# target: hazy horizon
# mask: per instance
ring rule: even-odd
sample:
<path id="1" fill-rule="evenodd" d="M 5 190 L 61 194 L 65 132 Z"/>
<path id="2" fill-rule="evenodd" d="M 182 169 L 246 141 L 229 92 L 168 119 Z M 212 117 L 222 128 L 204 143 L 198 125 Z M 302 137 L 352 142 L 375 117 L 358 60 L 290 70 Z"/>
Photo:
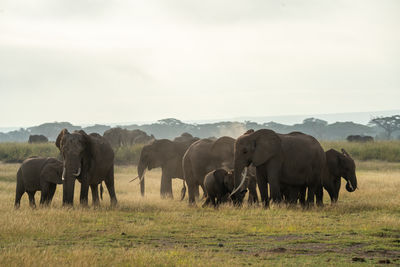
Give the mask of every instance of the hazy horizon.
<path id="1" fill-rule="evenodd" d="M 0 95 L 2 101 L 0 107 L 0 127 L 26 127 L 54 121 L 68 121 L 78 125 L 136 122 L 152 122 L 165 118 L 175 118 L 185 121 L 221 120 L 227 118 L 301 116 L 307 114 L 329 114 L 399 110 L 400 88 L 400 18 L 400 1 L 388 1 L 261 1 L 228 0 L 214 1 L 153 0 L 147 1 L 94 1 L 40 0 L 32 2 L 6 0 L 0 3 Z"/>

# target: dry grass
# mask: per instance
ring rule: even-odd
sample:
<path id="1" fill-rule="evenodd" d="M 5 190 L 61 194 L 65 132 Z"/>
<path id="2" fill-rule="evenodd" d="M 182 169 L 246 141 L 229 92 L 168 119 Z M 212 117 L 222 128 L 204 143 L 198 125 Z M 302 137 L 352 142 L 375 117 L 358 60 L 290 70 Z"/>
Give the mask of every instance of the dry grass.
<path id="1" fill-rule="evenodd" d="M 136 173 L 134 166 L 120 166 L 116 168 L 116 187 L 119 207 L 110 209 L 107 192 L 100 208 L 82 208 L 78 206 L 79 186 L 76 190 L 75 209 L 61 208 L 62 187 L 58 187 L 51 207 L 32 210 L 28 207 L 27 194 L 23 197 L 20 210 L 14 210 L 15 176 L 18 164 L 0 164 L 0 264 L 6 266 L 57 266 L 70 265 L 74 266 L 91 265 L 177 266 L 280 265 L 321 265 L 376 264 L 381 260 L 387 260 L 395 264 L 400 264 L 400 169 L 398 164 L 377 162 L 359 162 L 357 175 L 360 189 L 351 194 L 342 189 L 338 205 L 330 206 L 325 194 L 325 207 L 306 210 L 275 205 L 267 211 L 260 206 L 236 208 L 226 205 L 216 210 L 211 208 L 189 207 L 186 201 L 159 199 L 160 170 L 156 170 L 146 173 L 146 196 L 141 198 L 138 183 L 127 183 Z M 182 184 L 181 180 L 173 180 L 174 195 L 178 197 Z M 351 261 L 357 257 L 366 262 Z M 38 202 L 40 195 L 39 191 L 36 197 Z"/>

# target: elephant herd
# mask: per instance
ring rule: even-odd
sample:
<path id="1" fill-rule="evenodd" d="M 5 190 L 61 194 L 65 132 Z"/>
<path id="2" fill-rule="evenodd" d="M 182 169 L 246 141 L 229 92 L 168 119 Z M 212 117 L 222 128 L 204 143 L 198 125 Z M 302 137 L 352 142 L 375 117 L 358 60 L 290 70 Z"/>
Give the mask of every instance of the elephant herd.
<path id="1" fill-rule="evenodd" d="M 237 139 L 225 136 L 217 139 L 212 138 L 200 139 L 186 133 L 172 140 L 162 139 L 154 141 L 144 146 L 141 152 L 137 168 L 138 176 L 134 179 L 139 179 L 141 195 L 145 195 L 145 172 L 154 168 L 161 168 L 161 181 L 160 194 L 162 198 L 173 198 L 172 187 L 172 178 L 179 178 L 183 180 L 181 200 L 185 198 L 187 185 L 189 204 L 194 204 L 199 195 L 199 187 L 202 188 L 205 199 L 203 206 L 212 205 L 216 207 L 219 203 L 231 201 L 236 205 L 241 205 L 247 193 L 249 203 L 259 202 L 256 187 L 258 186 L 263 206 L 268 207 L 270 202 L 278 203 L 283 201 L 292 204 L 300 203 L 303 207 L 323 204 L 323 189 L 327 190 L 332 203 L 337 202 L 342 176 L 346 181 L 346 191 L 353 192 L 357 187 L 354 161 L 345 150 L 341 152 L 331 149 L 325 152 L 318 141 L 311 136 L 300 132 L 294 132 L 287 134 L 278 134 L 271 130 L 262 129 L 257 131 L 249 130 Z M 109 192 L 112 205 L 117 205 L 117 200 L 114 185 L 114 152 L 109 142 L 103 137 L 94 133 L 88 135 L 82 130 L 70 133 L 64 128 L 57 137 L 56 144 L 62 156 L 62 161 L 52 158 L 31 157 L 24 161 L 17 172 L 15 207 L 19 208 L 21 196 L 27 191 L 30 205 L 35 206 L 34 193 L 41 190 L 40 204 L 47 205 L 51 203 L 57 184 L 63 184 L 63 205 L 73 205 L 75 179 L 81 183 L 80 205 L 88 206 L 88 191 L 90 186 L 92 194 L 93 205 L 99 205 L 99 184 L 101 193 L 103 180 Z"/>

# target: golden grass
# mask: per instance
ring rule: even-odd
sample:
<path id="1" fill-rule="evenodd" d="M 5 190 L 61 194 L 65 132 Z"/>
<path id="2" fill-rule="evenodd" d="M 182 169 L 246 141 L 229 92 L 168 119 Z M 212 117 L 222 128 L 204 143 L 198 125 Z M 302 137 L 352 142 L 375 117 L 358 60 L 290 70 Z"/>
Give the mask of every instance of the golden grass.
<path id="1" fill-rule="evenodd" d="M 164 200 L 159 197 L 160 169 L 146 173 L 146 196 L 142 199 L 137 182 L 127 183 L 136 173 L 135 166 L 116 166 L 116 189 L 119 206 L 111 210 L 107 190 L 100 208 L 83 208 L 78 205 L 79 191 L 78 184 L 75 193 L 75 207 L 71 209 L 61 207 L 62 187 L 58 187 L 51 207 L 30 210 L 27 195 L 22 198 L 20 210 L 14 210 L 15 176 L 19 164 L 0 164 L 0 266 L 83 266 L 91 265 L 108 266 L 112 265 L 123 266 L 174 266 L 283 265 L 335 265 L 362 264 L 362 262 L 351 262 L 354 257 L 363 258 L 368 264 L 377 264 L 379 260 L 386 259 L 393 263 L 400 264 L 400 169 L 397 164 L 377 162 L 359 162 L 357 175 L 360 189 L 350 194 L 342 188 L 338 204 L 330 206 L 329 197 L 325 194 L 325 207 L 303 210 L 299 207 L 273 206 L 267 210 L 259 206 L 236 208 L 226 204 L 216 210 L 212 208 L 201 208 L 201 200 L 196 207 L 190 207 L 186 200 L 182 202 L 178 200 L 182 182 L 176 178 L 173 182 L 175 200 Z M 38 203 L 40 196 L 39 191 L 36 197 Z"/>

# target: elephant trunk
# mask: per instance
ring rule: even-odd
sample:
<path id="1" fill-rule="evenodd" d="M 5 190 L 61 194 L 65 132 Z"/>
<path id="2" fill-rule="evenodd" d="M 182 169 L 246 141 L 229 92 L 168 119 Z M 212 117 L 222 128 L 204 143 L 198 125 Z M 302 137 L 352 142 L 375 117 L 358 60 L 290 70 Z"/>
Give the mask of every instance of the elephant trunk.
<path id="1" fill-rule="evenodd" d="M 70 177 L 64 179 L 63 182 L 63 204 L 64 206 L 68 205 L 72 206 L 73 205 L 74 195 L 75 177 L 71 175 Z"/>
<path id="2" fill-rule="evenodd" d="M 354 192 L 357 188 L 357 181 L 356 176 L 352 176 L 351 178 L 347 179 L 346 188 L 347 191 L 350 192 Z"/>
<path id="3" fill-rule="evenodd" d="M 64 165 L 62 178 L 63 186 L 63 205 L 73 205 L 74 195 L 74 191 L 75 181 L 77 177 L 81 175 L 82 164 L 81 160 L 77 159 L 79 160 L 65 160 Z"/>
<path id="4" fill-rule="evenodd" d="M 145 170 L 147 169 L 147 165 L 141 160 L 140 160 L 137 168 L 139 180 L 140 180 L 140 187 L 141 195 L 144 196 L 145 190 L 145 180 L 144 182 L 145 174 Z"/>
<path id="5" fill-rule="evenodd" d="M 230 195 L 232 199 L 235 203 L 241 203 L 243 200 L 244 194 L 239 194 L 245 190 L 245 188 L 242 188 L 247 175 L 247 168 L 246 164 L 244 164 L 236 160 L 235 159 L 234 168 L 234 189 Z"/>

